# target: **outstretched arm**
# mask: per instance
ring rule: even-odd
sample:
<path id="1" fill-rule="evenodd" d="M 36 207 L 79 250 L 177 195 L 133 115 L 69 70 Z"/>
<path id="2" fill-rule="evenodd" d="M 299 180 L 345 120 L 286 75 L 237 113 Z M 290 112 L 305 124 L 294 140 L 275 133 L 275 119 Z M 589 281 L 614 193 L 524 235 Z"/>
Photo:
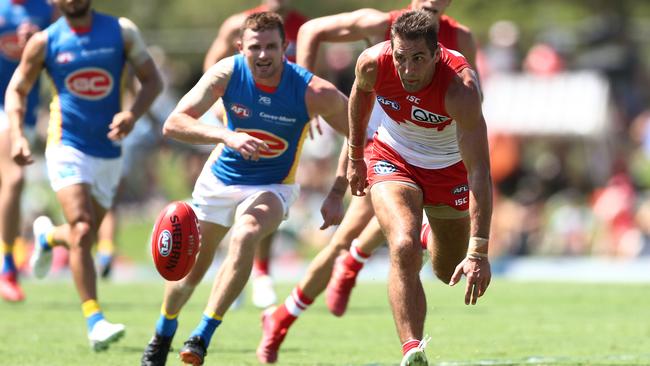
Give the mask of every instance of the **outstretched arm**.
<path id="1" fill-rule="evenodd" d="M 465 69 L 451 84 L 445 100 L 446 108 L 450 115 L 457 122 L 457 137 L 462 158 L 468 172 L 468 179 L 470 191 L 470 214 L 471 224 L 470 233 L 471 237 L 467 257 L 457 267 L 450 284 L 458 282 L 463 273 L 467 276 L 467 284 L 465 296 L 465 304 L 475 304 L 478 297 L 484 294 L 491 280 L 491 275 L 488 257 L 488 246 L 492 209 L 492 187 L 486 124 L 481 109 L 480 90 L 473 70 Z"/>
<path id="2" fill-rule="evenodd" d="M 5 96 L 5 111 L 9 120 L 11 131 L 12 148 L 11 149 L 12 157 L 17 164 L 22 165 L 31 164 L 33 161 L 28 141 L 25 137 L 23 128 L 24 118 L 27 107 L 27 97 L 44 66 L 45 54 L 47 42 L 47 33 L 43 31 L 35 34 L 29 39 L 22 54 L 20 62 L 11 79 L 7 88 Z"/>
<path id="3" fill-rule="evenodd" d="M 348 157 L 350 161 L 347 176 L 353 195 L 363 196 L 364 192 L 366 184 L 366 165 L 364 159 L 364 151 L 366 135 L 366 131 L 374 100 L 374 87 L 377 76 L 377 60 L 379 48 L 376 46 L 364 51 L 358 58 L 355 70 L 356 77 L 351 92 L 349 109 L 349 126 Z"/>
<path id="4" fill-rule="evenodd" d="M 388 27 L 390 20 L 389 14 L 375 9 L 368 8 L 351 12 L 317 18 L 309 21 L 302 25 L 299 31 L 297 43 L 297 63 L 311 71 L 314 70 L 317 55 L 321 42 L 348 42 L 357 41 L 369 38 L 383 37 Z"/>

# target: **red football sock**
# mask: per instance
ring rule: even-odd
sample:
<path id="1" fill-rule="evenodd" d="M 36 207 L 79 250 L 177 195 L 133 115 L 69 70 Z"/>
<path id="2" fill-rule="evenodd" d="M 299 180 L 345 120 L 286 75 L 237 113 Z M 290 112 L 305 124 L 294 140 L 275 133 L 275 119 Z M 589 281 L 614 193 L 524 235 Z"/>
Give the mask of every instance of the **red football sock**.
<path id="1" fill-rule="evenodd" d="M 422 224 L 422 226 L 420 236 L 421 243 L 422 249 L 426 250 L 428 246 L 428 241 L 429 235 L 431 232 L 431 228 L 428 222 L 424 224 Z"/>
<path id="2" fill-rule="evenodd" d="M 269 259 L 257 259 L 257 257 L 254 261 L 253 269 L 255 278 L 256 277 L 261 277 L 259 276 L 269 275 Z"/>
<path id="3" fill-rule="evenodd" d="M 409 350 L 410 350 L 419 346 L 420 342 L 420 341 L 415 339 L 411 339 L 407 341 L 402 345 L 402 352 L 404 356 Z"/>
<path id="4" fill-rule="evenodd" d="M 350 270 L 355 272 L 359 272 L 363 267 L 365 262 L 370 256 L 370 255 L 363 252 L 357 247 L 355 245 L 351 246 L 350 251 L 346 256 L 344 262 L 345 266 Z"/>
<path id="5" fill-rule="evenodd" d="M 313 300 L 306 296 L 297 285 L 292 292 L 274 314 L 275 319 L 284 327 L 289 327 L 294 320 L 313 303 Z"/>

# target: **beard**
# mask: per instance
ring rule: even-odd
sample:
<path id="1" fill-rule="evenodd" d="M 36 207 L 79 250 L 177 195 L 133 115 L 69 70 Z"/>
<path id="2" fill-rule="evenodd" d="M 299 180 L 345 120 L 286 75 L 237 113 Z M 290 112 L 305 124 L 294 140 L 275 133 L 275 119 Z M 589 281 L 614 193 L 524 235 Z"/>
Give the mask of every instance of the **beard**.
<path id="1" fill-rule="evenodd" d="M 91 6 L 91 1 L 89 0 L 85 3 L 85 5 L 79 8 L 75 9 L 69 10 L 64 7 L 61 7 L 60 10 L 64 16 L 65 16 L 72 19 L 81 18 L 88 14 L 90 10 Z"/>

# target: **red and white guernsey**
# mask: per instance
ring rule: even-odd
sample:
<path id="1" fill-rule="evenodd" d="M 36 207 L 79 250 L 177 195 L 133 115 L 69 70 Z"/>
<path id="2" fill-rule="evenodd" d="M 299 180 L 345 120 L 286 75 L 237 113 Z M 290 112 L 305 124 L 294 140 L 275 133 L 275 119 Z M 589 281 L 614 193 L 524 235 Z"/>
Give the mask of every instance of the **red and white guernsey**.
<path id="1" fill-rule="evenodd" d="M 448 49 L 454 50 L 458 50 L 458 31 L 461 26 L 461 24 L 451 17 L 443 14 L 439 19 L 438 40 L 440 43 Z M 379 125 L 379 122 L 383 114 L 377 103 L 375 103 L 366 132 L 366 136 L 368 140 L 371 140 Z M 389 13 L 389 23 L 385 35 L 385 40 L 390 40 L 391 27 L 397 18 L 404 13 L 410 10 L 410 8 L 403 8 L 405 9 L 394 10 Z"/>
<path id="2" fill-rule="evenodd" d="M 402 86 L 397 70 L 394 65 L 390 41 L 386 41 L 378 46 L 382 48 L 378 59 L 378 73 L 374 89 L 377 100 L 384 112 L 375 138 L 393 149 L 409 164 L 426 169 L 441 169 L 459 162 L 461 158 L 456 133 L 456 123 L 448 114 L 445 107 L 445 98 L 449 84 L 463 69 L 470 67 L 462 55 L 439 44 L 441 56 L 436 65 L 431 83 L 417 93 L 409 93 Z"/>

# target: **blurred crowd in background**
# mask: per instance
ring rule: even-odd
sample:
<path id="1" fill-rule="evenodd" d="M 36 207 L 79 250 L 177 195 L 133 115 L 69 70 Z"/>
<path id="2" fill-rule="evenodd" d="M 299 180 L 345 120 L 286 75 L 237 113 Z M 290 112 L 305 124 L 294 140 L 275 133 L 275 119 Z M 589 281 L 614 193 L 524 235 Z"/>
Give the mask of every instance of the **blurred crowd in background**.
<path id="1" fill-rule="evenodd" d="M 486 103 L 491 103 L 491 109 L 485 112 L 490 134 L 492 173 L 496 189 L 490 255 L 494 258 L 529 255 L 589 255 L 628 258 L 650 254 L 650 74 L 648 54 L 650 29 L 643 21 L 633 20 L 624 6 L 613 5 L 607 8 L 594 7 L 592 15 L 568 27 L 553 25 L 536 34 L 522 34 L 520 19 L 500 19 L 484 30 L 472 28 L 479 44 L 478 67 Z M 135 130 L 124 142 L 126 156 L 122 183 L 117 200 L 119 230 L 123 232 L 136 222 L 152 223 L 159 209 L 170 200 L 189 199 L 192 186 L 212 146 L 190 146 L 164 139 L 161 134 L 161 125 L 178 100 L 200 76 L 201 66 L 170 55 L 165 47 L 153 46 L 152 52 L 165 78 L 166 88 L 148 115 L 137 123 Z M 289 220 L 282 224 L 274 250 L 280 258 L 287 256 L 310 255 L 327 243 L 332 230 L 321 231 L 320 205 L 332 181 L 341 140 L 322 123 L 323 131 L 306 142 L 297 177 L 302 189 L 300 201 L 292 208 Z M 356 56 L 366 47 L 365 43 L 327 44 L 319 59 L 318 74 L 334 82 L 343 92 L 350 92 Z M 30 168 L 24 207 L 27 219 L 56 206 L 49 190 L 42 162 Z M 585 128 L 572 130 L 573 118 L 559 118 L 559 129 L 544 123 L 560 115 L 570 117 L 573 111 L 595 117 L 591 120 L 574 121 Z M 147 236 L 141 237 L 118 237 L 122 254 L 131 246 L 146 247 Z M 491 90 L 507 89 L 508 83 L 525 86 L 509 92 L 519 95 L 519 100 L 490 95 Z M 570 87 L 567 80 L 584 74 L 597 82 Z M 40 124 L 41 140 L 45 135 L 48 111 L 44 107 Z M 578 102 L 585 93 L 601 96 L 589 103 Z M 544 96 L 562 94 L 563 106 Z M 509 121 L 499 120 L 505 113 L 498 108 L 519 111 L 508 115 Z M 220 123 L 209 113 L 203 118 L 210 123 Z M 204 39 L 207 46 L 213 38 Z"/>

